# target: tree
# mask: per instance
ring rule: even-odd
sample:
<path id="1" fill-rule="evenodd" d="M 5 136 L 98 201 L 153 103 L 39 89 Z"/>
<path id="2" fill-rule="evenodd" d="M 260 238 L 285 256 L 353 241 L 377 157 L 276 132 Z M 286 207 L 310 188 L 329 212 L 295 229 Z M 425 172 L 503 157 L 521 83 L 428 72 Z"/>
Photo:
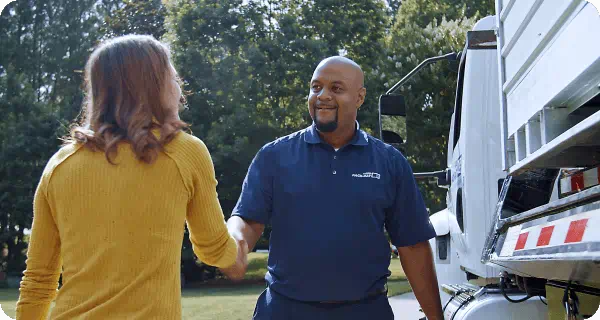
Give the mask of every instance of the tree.
<path id="1" fill-rule="evenodd" d="M 167 20 L 171 30 L 166 38 L 172 42 L 175 62 L 190 94 L 188 98 L 190 108 L 183 117 L 193 124 L 192 130 L 207 142 L 215 163 L 219 185 L 219 198 L 226 214 L 231 212 L 238 198 L 242 181 L 251 160 L 261 146 L 271 140 L 310 125 L 306 104 L 308 85 L 314 69 L 320 60 L 331 55 L 345 54 L 363 66 L 367 74 L 367 88 L 374 91 L 361 111 L 361 127 L 376 132 L 376 94 L 381 86 L 380 79 L 370 76 L 374 66 L 385 58 L 383 41 L 388 20 L 385 3 L 381 1 L 350 2 L 339 0 L 300 1 L 296 0 L 278 1 L 200 1 L 182 0 L 169 3 Z"/>
<path id="2" fill-rule="evenodd" d="M 422 28 L 424 28 L 435 20 L 440 21 L 444 17 L 448 20 L 460 20 L 464 18 L 470 18 L 476 21 L 485 16 L 494 14 L 494 0 L 475 0 L 466 2 L 458 0 L 426 1 L 420 0 L 404 0 L 399 7 L 395 23 L 394 29 L 398 29 L 409 25 L 414 24 Z"/>
<path id="3" fill-rule="evenodd" d="M 0 257 L 0 271 L 7 270 L 17 273 L 24 269 L 26 230 L 31 227 L 33 193 L 46 162 L 58 148 L 60 142 L 58 138 L 67 134 L 69 125 L 79 114 L 83 98 L 81 87 L 84 67 L 90 53 L 101 39 L 129 33 L 144 33 L 159 38 L 165 33 L 164 22 L 165 8 L 159 0 L 144 1 L 112 0 L 21 0 L 8 4 L 0 18 L 0 109 L 2 113 L 0 120 L 0 174 L 3 178 L 0 182 L 0 249 L 9 248 L 8 258 Z"/>
<path id="4" fill-rule="evenodd" d="M 402 3 L 402 0 L 388 0 L 387 2 L 388 4 L 391 18 L 394 19 Z"/>
<path id="5" fill-rule="evenodd" d="M 104 39 L 124 35 L 131 34 L 152 35 L 155 39 L 160 39 L 166 31 L 164 23 L 166 10 L 161 0 L 150 0 L 142 1 L 126 0 L 114 1 L 104 0 L 100 10 L 100 14 L 104 15 L 104 25 L 100 28 Z"/>
<path id="6" fill-rule="evenodd" d="M 3 178 L 0 184 L 0 249 L 8 248 L 8 257 L 0 257 L 0 270 L 18 274 L 24 267 L 26 243 L 26 230 L 31 228 L 33 195 L 43 169 L 49 158 L 59 147 L 59 137 L 65 133 L 67 125 L 79 111 L 82 99 L 80 74 L 90 49 L 96 41 L 97 18 L 93 10 L 96 0 L 47 1 L 43 0 L 21 0 L 8 5 L 0 18 L 0 43 L 3 49 L 0 55 L 0 131 L 0 174 Z"/>
<path id="7" fill-rule="evenodd" d="M 3 119 L 0 123 L 0 174 L 3 178 L 0 182 L 0 248 L 8 248 L 8 256 L 0 260 L 0 271 L 16 274 L 23 270 L 25 259 L 24 255 L 26 235 L 25 230 L 30 228 L 32 220 L 32 200 L 39 178 L 47 160 L 57 147 L 58 141 L 55 134 L 59 124 L 55 116 L 50 113 L 46 106 L 36 101 L 36 93 L 24 80 L 24 76 L 12 72 L 12 68 L 8 68 L 8 77 L 0 85 L 0 109 L 3 113 Z"/>

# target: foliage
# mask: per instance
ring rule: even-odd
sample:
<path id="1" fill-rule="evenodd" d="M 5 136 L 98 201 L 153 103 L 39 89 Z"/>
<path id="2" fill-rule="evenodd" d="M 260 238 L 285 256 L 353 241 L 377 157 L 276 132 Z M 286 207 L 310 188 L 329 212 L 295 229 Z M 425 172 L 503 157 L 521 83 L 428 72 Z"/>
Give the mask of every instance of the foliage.
<path id="1" fill-rule="evenodd" d="M 216 1 L 199 1 L 183 0 L 169 3 L 169 22 L 171 31 L 167 37 L 172 41 L 176 65 L 187 85 L 186 89 L 191 93 L 188 99 L 190 109 L 184 115 L 184 119 L 190 121 L 194 132 L 208 143 L 216 167 L 220 199 L 225 212 L 230 212 L 238 198 L 242 181 L 251 160 L 260 147 L 269 141 L 310 125 L 306 104 L 308 86 L 314 67 L 323 58 L 343 52 L 364 66 L 367 73 L 382 59 L 384 31 L 387 18 L 383 1 L 348 2 L 341 0 L 301 1 L 258 1 L 244 2 L 240 0 Z M 361 113 L 364 128 L 375 130 L 376 97 L 374 92 Z M 381 87 L 379 79 L 367 77 L 366 87 Z"/>
<path id="2" fill-rule="evenodd" d="M 146 0 L 142 1 L 128 0 L 114 1 L 104 0 L 101 13 L 104 13 L 104 24 L 101 29 L 101 33 L 105 39 L 128 34 L 152 35 L 155 39 L 160 39 L 166 31 L 164 23 L 166 10 L 161 0 Z"/>
<path id="3" fill-rule="evenodd" d="M 494 14 L 494 0 L 472 0 L 468 1 L 454 0 L 433 1 L 415 0 L 403 0 L 399 9 L 395 23 L 395 30 L 400 29 L 411 25 L 415 25 L 421 28 L 425 28 L 435 20 L 439 21 L 444 17 L 448 20 L 460 20 L 464 18 L 470 18 L 476 21 L 483 17 Z"/>
<path id="4" fill-rule="evenodd" d="M 0 177 L 6 177 L 0 180 L 0 248 L 8 248 L 8 256 L 0 260 L 0 271 L 5 271 L 12 274 L 24 269 L 25 258 L 23 254 L 26 247 L 24 230 L 31 226 L 32 218 L 31 212 L 32 206 L 32 198 L 45 163 L 56 147 L 57 139 L 47 139 L 53 137 L 58 126 L 57 119 L 46 110 L 43 105 L 35 101 L 35 92 L 29 87 L 25 87 L 17 94 L 15 88 L 18 82 L 22 83 L 22 76 L 16 76 L 11 73 L 6 82 L 6 86 L 0 85 L 0 110 L 3 110 L 3 120 L 0 124 Z"/>
<path id="5" fill-rule="evenodd" d="M 0 248 L 8 248 L 8 257 L 0 257 L 0 271 L 5 270 L 10 273 L 18 273 L 24 268 L 25 234 L 25 230 L 31 227 L 33 194 L 42 171 L 49 158 L 57 149 L 59 142 L 57 138 L 65 132 L 65 125 L 77 114 L 82 98 L 79 88 L 81 81 L 79 72 L 94 41 L 96 18 L 87 12 L 95 2 L 91 0 L 47 1 L 35 0 L 19 0 L 8 5 L 0 18 L 0 43 L 3 49 L 0 55 L 0 110 L 2 114 L 0 121 L 0 176 L 4 177 L 0 183 Z"/>
<path id="6" fill-rule="evenodd" d="M 227 217 L 237 200 L 248 165 L 260 147 L 269 141 L 310 125 L 306 104 L 309 83 L 314 67 L 325 57 L 341 54 L 354 59 L 365 70 L 366 102 L 358 113 L 362 129 L 378 136 L 377 109 L 378 97 L 426 57 L 462 49 L 465 34 L 479 17 L 492 13 L 493 0 L 460 1 L 384 0 L 347 1 L 343 0 L 164 0 L 19 0 L 8 5 L 0 18 L 0 177 L 0 249 L 9 248 L 8 257 L 0 257 L 0 271 L 20 272 L 23 268 L 27 229 L 31 227 L 33 193 L 45 164 L 58 147 L 58 138 L 66 133 L 69 123 L 78 116 L 83 96 L 81 85 L 84 65 L 94 46 L 104 39 L 129 33 L 150 34 L 171 44 L 175 65 L 185 82 L 189 109 L 182 114 L 183 119 L 191 123 L 193 132 L 207 143 L 217 170 L 219 199 Z M 446 141 L 456 78 L 455 67 L 443 63 L 428 68 L 399 91 L 407 96 L 409 106 L 407 155 L 416 171 L 441 169 L 445 166 Z M 428 206 L 435 211 L 443 205 L 443 193 L 427 184 L 424 189 Z M 189 256 L 189 243 L 184 243 L 184 259 Z"/>

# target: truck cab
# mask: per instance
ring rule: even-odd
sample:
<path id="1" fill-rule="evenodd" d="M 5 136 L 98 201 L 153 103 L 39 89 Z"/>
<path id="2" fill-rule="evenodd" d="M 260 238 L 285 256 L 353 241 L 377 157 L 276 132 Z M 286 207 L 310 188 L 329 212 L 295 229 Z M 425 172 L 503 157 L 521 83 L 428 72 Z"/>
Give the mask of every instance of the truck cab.
<path id="1" fill-rule="evenodd" d="M 455 56 L 460 60 L 455 102 L 448 136 L 447 167 L 433 173 L 416 173 L 415 178 L 435 178 L 447 191 L 447 208 L 429 216 L 438 236 L 431 240 L 446 319 L 585 319 L 596 311 L 600 302 L 600 235 L 600 195 L 600 34 L 600 18 L 593 4 L 578 0 L 530 1 L 496 0 L 496 15 L 481 19 L 467 35 L 467 41 L 462 52 Z M 386 114 L 393 107 L 384 105 L 386 101 L 404 101 L 397 99 L 380 99 L 380 114 Z M 394 88 L 408 80 L 408 75 L 386 93 L 391 96 Z M 382 128 L 382 140 L 394 136 Z M 423 62 L 441 60 L 436 57 Z M 401 144 L 402 139 L 391 139 Z M 420 64 L 409 76 L 417 72 Z"/>

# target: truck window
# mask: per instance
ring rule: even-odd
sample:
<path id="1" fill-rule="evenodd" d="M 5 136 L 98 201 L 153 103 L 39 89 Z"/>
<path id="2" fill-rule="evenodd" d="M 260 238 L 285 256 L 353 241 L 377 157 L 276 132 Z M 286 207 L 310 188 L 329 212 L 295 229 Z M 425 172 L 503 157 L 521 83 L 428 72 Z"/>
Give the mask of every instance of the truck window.
<path id="1" fill-rule="evenodd" d="M 458 142 L 460 136 L 461 126 L 462 99 L 463 93 L 464 76 L 466 60 L 466 51 L 464 51 L 462 55 L 461 61 L 459 67 L 459 71 L 457 85 L 454 113 L 454 122 L 453 145 L 453 149 L 455 148 Z"/>
<path id="2" fill-rule="evenodd" d="M 456 218 L 460 229 L 464 234 L 464 218 L 463 211 L 462 188 L 458 189 L 456 197 L 457 204 L 456 205 Z"/>

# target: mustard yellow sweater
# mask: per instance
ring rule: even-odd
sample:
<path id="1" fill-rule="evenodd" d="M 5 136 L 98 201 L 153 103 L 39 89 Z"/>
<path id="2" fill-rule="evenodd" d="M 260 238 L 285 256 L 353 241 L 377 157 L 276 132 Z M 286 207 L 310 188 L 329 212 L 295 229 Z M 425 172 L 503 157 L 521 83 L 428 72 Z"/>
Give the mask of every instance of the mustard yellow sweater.
<path id="1" fill-rule="evenodd" d="M 108 163 L 103 152 L 93 152 L 80 145 L 69 145 L 62 148 L 50 159 L 43 173 L 35 195 L 33 224 L 27 257 L 27 267 L 22 280 L 17 308 L 17 320 L 47 319 L 52 300 L 56 302 L 49 317 L 54 320 L 69 319 L 181 319 L 180 270 L 181 248 L 186 221 L 189 229 L 194 252 L 205 263 L 219 267 L 229 267 L 235 262 L 237 251 L 236 243 L 228 234 L 222 211 L 217 198 L 214 168 L 209 152 L 202 141 L 186 133 L 180 132 L 151 165 L 139 162 L 126 142 L 119 146 L 115 166 Z M 59 276 L 63 275 L 61 288 L 57 291 Z"/>

